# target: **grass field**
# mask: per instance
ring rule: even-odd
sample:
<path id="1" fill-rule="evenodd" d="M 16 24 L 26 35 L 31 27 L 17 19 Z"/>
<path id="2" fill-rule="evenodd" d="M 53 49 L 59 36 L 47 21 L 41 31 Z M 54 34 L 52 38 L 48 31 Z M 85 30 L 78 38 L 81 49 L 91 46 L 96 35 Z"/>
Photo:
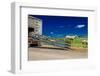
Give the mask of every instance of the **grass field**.
<path id="1" fill-rule="evenodd" d="M 81 38 L 76 38 L 72 41 L 71 46 L 78 47 L 80 47 L 87 48 L 87 44 L 82 44 L 83 39 L 84 40 L 88 40 L 87 39 Z"/>
<path id="2" fill-rule="evenodd" d="M 64 42 L 70 44 L 71 47 L 76 47 L 83 48 L 87 48 L 88 46 L 85 42 L 83 45 L 82 41 L 85 40 L 87 41 L 87 38 L 82 37 L 84 38 L 80 37 L 76 37 L 78 38 L 70 39 L 58 38 L 55 39 L 58 40 L 56 39 L 61 40 L 66 41 Z"/>

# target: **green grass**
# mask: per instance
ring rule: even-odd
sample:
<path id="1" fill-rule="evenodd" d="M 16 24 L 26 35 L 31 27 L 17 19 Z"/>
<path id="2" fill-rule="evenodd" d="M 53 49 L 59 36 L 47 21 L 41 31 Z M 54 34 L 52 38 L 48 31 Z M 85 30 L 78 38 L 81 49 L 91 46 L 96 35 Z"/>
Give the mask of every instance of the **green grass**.
<path id="1" fill-rule="evenodd" d="M 87 48 L 87 44 L 82 44 L 83 39 L 84 40 L 87 40 L 87 38 L 77 38 L 73 39 L 66 39 L 66 42 L 70 44 L 71 44 L 72 47 L 76 47 Z"/>
<path id="2" fill-rule="evenodd" d="M 63 44 L 67 44 L 65 45 L 68 46 L 68 44 L 73 47 L 74 47 L 87 48 L 88 47 L 87 44 L 82 44 L 83 39 L 84 40 L 87 40 L 87 38 L 77 37 L 78 38 L 71 39 L 59 38 L 51 38 L 53 39 L 63 41 Z"/>

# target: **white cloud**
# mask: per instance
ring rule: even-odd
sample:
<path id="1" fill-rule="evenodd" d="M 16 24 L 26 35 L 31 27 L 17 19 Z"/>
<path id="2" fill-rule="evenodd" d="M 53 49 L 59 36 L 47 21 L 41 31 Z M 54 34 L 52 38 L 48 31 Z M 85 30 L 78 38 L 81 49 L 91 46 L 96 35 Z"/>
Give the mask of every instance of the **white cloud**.
<path id="1" fill-rule="evenodd" d="M 50 32 L 50 34 L 54 34 L 54 32 Z"/>
<path id="2" fill-rule="evenodd" d="M 85 25 L 77 25 L 76 28 L 81 28 L 85 27 Z"/>

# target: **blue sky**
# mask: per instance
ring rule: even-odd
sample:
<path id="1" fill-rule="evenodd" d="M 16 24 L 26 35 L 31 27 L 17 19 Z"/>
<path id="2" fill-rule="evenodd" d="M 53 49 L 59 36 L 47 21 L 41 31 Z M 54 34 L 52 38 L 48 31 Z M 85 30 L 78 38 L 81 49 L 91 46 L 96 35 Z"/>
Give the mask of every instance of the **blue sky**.
<path id="1" fill-rule="evenodd" d="M 80 17 L 66 16 L 53 16 L 39 15 L 30 15 L 36 17 L 40 19 L 42 19 L 43 23 L 42 27 L 43 25 L 42 29 L 44 30 L 42 31 L 43 35 L 49 36 L 52 37 L 61 38 L 66 36 L 67 35 L 74 35 L 83 36 L 87 36 L 88 34 L 88 17 Z"/>

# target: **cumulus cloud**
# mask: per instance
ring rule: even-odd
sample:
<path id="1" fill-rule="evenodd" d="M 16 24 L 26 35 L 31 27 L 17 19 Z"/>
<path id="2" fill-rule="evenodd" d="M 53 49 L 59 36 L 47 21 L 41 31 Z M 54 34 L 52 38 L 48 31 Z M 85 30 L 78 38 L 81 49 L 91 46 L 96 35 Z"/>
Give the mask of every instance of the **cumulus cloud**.
<path id="1" fill-rule="evenodd" d="M 81 28 L 85 27 L 85 25 L 77 25 L 76 28 Z"/>

